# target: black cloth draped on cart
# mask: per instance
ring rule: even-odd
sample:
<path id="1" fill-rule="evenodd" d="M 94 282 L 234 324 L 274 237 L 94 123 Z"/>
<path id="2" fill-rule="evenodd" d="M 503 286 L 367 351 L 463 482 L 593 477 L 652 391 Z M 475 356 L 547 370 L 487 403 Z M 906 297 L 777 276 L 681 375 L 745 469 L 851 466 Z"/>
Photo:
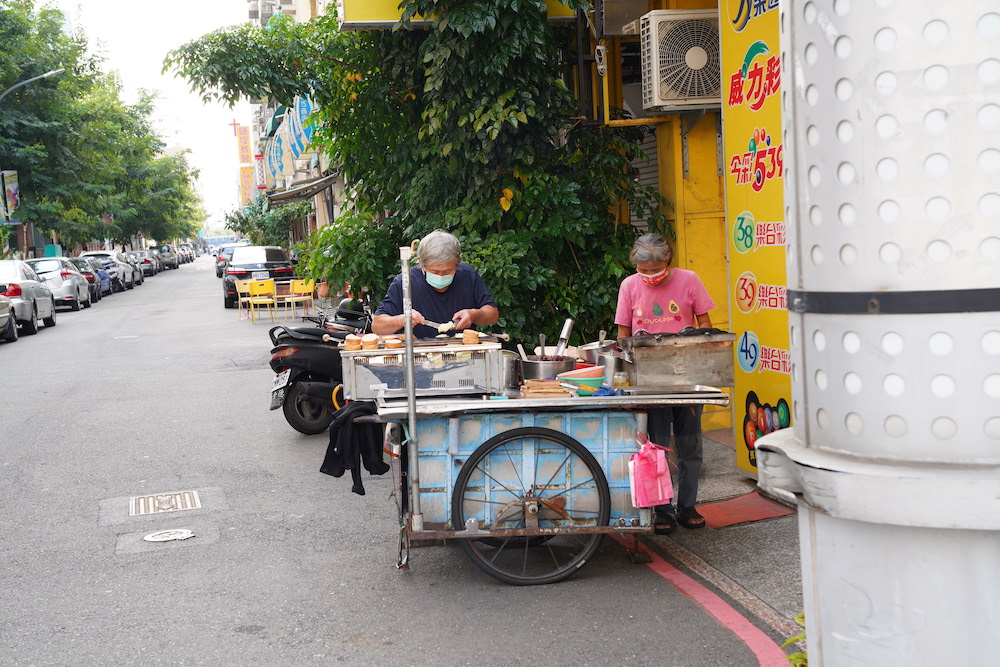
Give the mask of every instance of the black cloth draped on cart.
<path id="1" fill-rule="evenodd" d="M 352 491 L 360 495 L 366 495 L 361 476 L 361 465 L 371 474 L 382 475 L 391 469 L 383 460 L 383 425 L 372 423 L 354 423 L 357 417 L 376 414 L 375 403 L 364 401 L 353 401 L 335 413 L 330 429 L 330 441 L 320 472 L 341 478 L 346 470 L 351 470 L 353 484 Z"/>

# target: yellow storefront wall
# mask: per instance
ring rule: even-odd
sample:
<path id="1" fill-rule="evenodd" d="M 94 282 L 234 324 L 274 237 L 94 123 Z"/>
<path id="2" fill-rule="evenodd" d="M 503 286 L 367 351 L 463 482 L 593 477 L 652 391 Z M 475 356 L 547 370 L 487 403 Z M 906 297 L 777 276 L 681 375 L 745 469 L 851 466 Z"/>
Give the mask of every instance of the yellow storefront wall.
<path id="1" fill-rule="evenodd" d="M 779 37 L 778 0 L 748 3 L 743 0 L 722 0 L 721 25 L 724 138 L 724 159 L 727 229 L 730 264 L 730 292 L 733 332 L 737 334 L 735 361 L 736 383 L 732 399 L 737 466 L 756 475 L 756 438 L 791 424 L 791 369 L 787 313 L 786 236 L 783 195 L 784 163 L 780 101 L 781 67 Z"/>
<path id="2" fill-rule="evenodd" d="M 672 204 L 665 212 L 677 235 L 675 243 L 675 266 L 697 272 L 717 306 L 710 314 L 713 326 L 730 331 L 728 297 L 729 291 L 726 252 L 726 224 L 724 211 L 723 186 L 718 167 L 717 113 L 706 113 L 686 131 L 687 156 L 685 161 L 685 123 L 694 120 L 691 116 L 675 115 L 657 125 L 657 136 L 660 192 Z M 703 428 L 707 430 L 729 428 L 732 423 L 730 408 L 706 406 L 703 416 Z"/>
<path id="3" fill-rule="evenodd" d="M 388 28 L 400 19 L 401 13 L 399 6 L 400 0 L 338 0 L 338 11 L 343 29 Z M 546 0 L 549 20 L 574 20 L 575 12 L 557 0 Z M 414 21 L 420 21 L 422 17 L 416 17 Z"/>

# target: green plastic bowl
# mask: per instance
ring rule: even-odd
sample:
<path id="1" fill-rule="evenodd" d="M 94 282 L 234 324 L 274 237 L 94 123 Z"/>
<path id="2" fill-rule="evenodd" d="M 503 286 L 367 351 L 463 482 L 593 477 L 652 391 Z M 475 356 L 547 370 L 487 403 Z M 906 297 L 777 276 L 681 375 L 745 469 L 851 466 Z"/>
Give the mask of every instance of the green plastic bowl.
<path id="1" fill-rule="evenodd" d="M 587 378 L 577 378 L 560 376 L 559 380 L 576 385 L 586 387 L 595 390 L 601 387 L 605 380 L 605 377 Z"/>

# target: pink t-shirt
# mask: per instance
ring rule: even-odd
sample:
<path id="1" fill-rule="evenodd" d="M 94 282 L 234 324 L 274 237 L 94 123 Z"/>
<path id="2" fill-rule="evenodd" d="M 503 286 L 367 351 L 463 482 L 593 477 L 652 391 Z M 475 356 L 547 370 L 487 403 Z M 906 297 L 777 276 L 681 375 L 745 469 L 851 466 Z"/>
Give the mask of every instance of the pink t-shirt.
<path id="1" fill-rule="evenodd" d="M 688 326 L 697 326 L 697 315 L 707 313 L 716 306 L 697 274 L 693 271 L 675 268 L 667 280 L 655 286 L 645 285 L 638 274 L 632 274 L 623 280 L 620 287 L 614 324 L 630 327 L 633 333 L 641 329 L 651 333 L 676 333 Z"/>

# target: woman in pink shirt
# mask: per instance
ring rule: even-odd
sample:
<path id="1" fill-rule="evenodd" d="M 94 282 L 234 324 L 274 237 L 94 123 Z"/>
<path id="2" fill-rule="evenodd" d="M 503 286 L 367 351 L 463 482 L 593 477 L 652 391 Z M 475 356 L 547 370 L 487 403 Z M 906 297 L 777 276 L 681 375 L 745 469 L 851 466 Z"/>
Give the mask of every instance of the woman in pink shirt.
<path id="1" fill-rule="evenodd" d="M 629 257 L 638 272 L 625 278 L 620 287 L 615 320 L 618 330 L 618 339 L 634 335 L 662 333 L 676 333 L 687 327 L 708 328 L 712 326 L 708 312 L 716 306 L 697 274 L 692 271 L 670 267 L 673 251 L 668 241 L 659 234 L 645 234 L 636 239 Z M 670 534 L 678 524 L 691 529 L 704 527 L 705 521 L 695 508 L 703 451 L 701 424 L 702 405 L 657 408 L 648 410 L 648 436 L 654 442 L 665 445 L 669 443 L 672 424 L 678 465 L 678 482 L 676 490 L 676 516 L 673 505 L 655 506 L 654 527 L 657 534 Z"/>

